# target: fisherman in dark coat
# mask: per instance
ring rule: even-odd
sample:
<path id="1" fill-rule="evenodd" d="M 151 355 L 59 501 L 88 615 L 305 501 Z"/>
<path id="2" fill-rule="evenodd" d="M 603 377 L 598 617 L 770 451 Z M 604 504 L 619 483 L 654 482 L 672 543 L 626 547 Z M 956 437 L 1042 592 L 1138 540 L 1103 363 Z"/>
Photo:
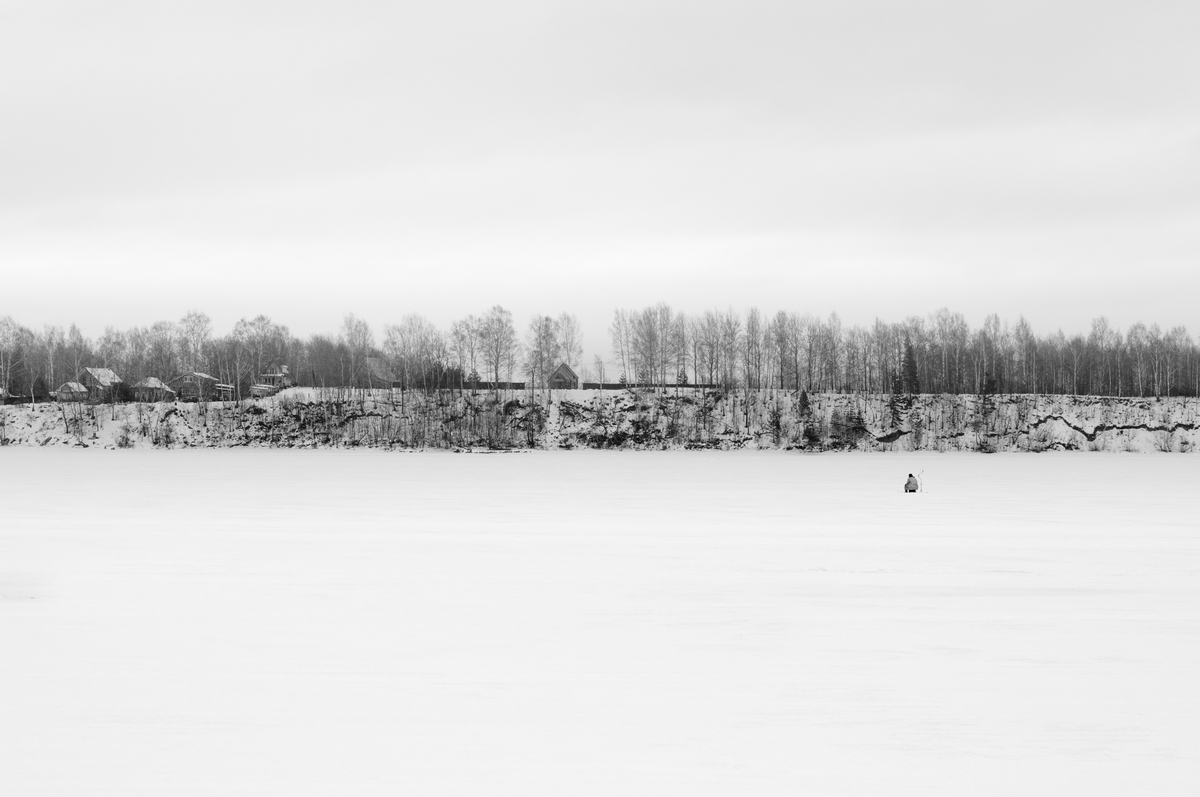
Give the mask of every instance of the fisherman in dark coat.
<path id="1" fill-rule="evenodd" d="M 915 477 L 910 473 L 904 487 L 905 492 L 917 492 L 919 488 L 919 483 Z"/>

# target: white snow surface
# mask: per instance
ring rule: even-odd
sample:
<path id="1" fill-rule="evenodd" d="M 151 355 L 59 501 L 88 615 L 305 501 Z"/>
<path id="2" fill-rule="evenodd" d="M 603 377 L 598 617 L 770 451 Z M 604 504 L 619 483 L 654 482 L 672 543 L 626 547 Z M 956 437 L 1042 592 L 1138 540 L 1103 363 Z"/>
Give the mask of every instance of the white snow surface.
<path id="1" fill-rule="evenodd" d="M 3 502 L 0 532 L 0 792 L 15 795 L 1132 795 L 1193 795 L 1200 792 L 1200 460 L 1188 456 L 585 451 L 470 454 L 365 451 L 9 449 L 1 449 Z M 923 474 L 925 493 L 901 493 L 909 471 Z"/>

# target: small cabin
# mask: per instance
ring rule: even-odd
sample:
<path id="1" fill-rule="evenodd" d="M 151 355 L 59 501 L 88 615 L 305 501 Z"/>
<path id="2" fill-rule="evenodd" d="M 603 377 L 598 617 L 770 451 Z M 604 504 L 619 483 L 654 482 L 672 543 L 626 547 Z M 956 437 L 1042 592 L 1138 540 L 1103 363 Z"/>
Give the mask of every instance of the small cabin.
<path id="1" fill-rule="evenodd" d="M 234 397 L 234 389 L 233 385 L 221 383 L 217 383 L 213 388 L 215 396 L 215 400 L 220 401 L 232 401 Z"/>
<path id="2" fill-rule="evenodd" d="M 132 389 L 135 400 L 141 402 L 151 402 L 174 401 L 177 396 L 176 391 L 156 377 L 148 377 L 133 385 Z"/>
<path id="3" fill-rule="evenodd" d="M 579 378 L 567 363 L 561 363 L 550 376 L 548 382 L 549 387 L 553 389 L 578 389 L 579 385 Z"/>
<path id="4" fill-rule="evenodd" d="M 75 380 L 77 384 L 82 384 L 88 392 L 88 401 L 105 402 L 114 401 L 117 396 L 118 386 L 124 383 L 110 368 L 87 367 L 82 370 Z"/>
<path id="5" fill-rule="evenodd" d="M 169 384 L 181 400 L 188 402 L 212 400 L 218 379 L 205 373 L 199 372 L 188 372 L 175 377 L 169 380 Z"/>
<path id="6" fill-rule="evenodd" d="M 83 402 L 87 401 L 89 396 L 88 388 L 79 382 L 73 381 L 65 383 L 59 387 L 56 393 L 56 400 L 60 403 Z"/>

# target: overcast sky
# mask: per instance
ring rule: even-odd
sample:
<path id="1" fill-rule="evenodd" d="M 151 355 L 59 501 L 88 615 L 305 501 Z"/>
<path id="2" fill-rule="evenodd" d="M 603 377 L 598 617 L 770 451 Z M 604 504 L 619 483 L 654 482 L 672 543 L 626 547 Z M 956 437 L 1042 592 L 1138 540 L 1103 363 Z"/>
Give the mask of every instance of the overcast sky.
<path id="1" fill-rule="evenodd" d="M 1038 331 L 1085 331 L 1092 316 L 1200 328 L 1200 3 L 968 2 L 512 2 L 69 2 L 0 0 L 0 312 L 30 326 L 78 323 L 87 335 L 205 310 L 223 335 L 239 317 L 265 313 L 301 335 L 335 331 L 348 311 L 380 328 L 418 311 L 439 325 L 502 303 L 523 327 L 532 313 L 575 312 L 584 326 L 586 352 L 606 351 L 612 310 L 665 301 L 686 312 L 717 308 L 836 312 L 848 323 L 894 320 L 948 306 L 977 326 L 992 311 L 1013 322 L 1022 312 Z"/>

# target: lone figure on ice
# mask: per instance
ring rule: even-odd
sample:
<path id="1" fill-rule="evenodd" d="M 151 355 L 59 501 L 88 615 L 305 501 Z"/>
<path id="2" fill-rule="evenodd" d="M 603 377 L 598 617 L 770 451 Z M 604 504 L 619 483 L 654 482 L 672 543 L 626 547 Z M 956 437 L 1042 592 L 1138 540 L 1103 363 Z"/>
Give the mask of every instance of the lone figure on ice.
<path id="1" fill-rule="evenodd" d="M 918 480 L 910 473 L 904 487 L 905 493 L 913 492 L 917 492 L 919 488 Z"/>

